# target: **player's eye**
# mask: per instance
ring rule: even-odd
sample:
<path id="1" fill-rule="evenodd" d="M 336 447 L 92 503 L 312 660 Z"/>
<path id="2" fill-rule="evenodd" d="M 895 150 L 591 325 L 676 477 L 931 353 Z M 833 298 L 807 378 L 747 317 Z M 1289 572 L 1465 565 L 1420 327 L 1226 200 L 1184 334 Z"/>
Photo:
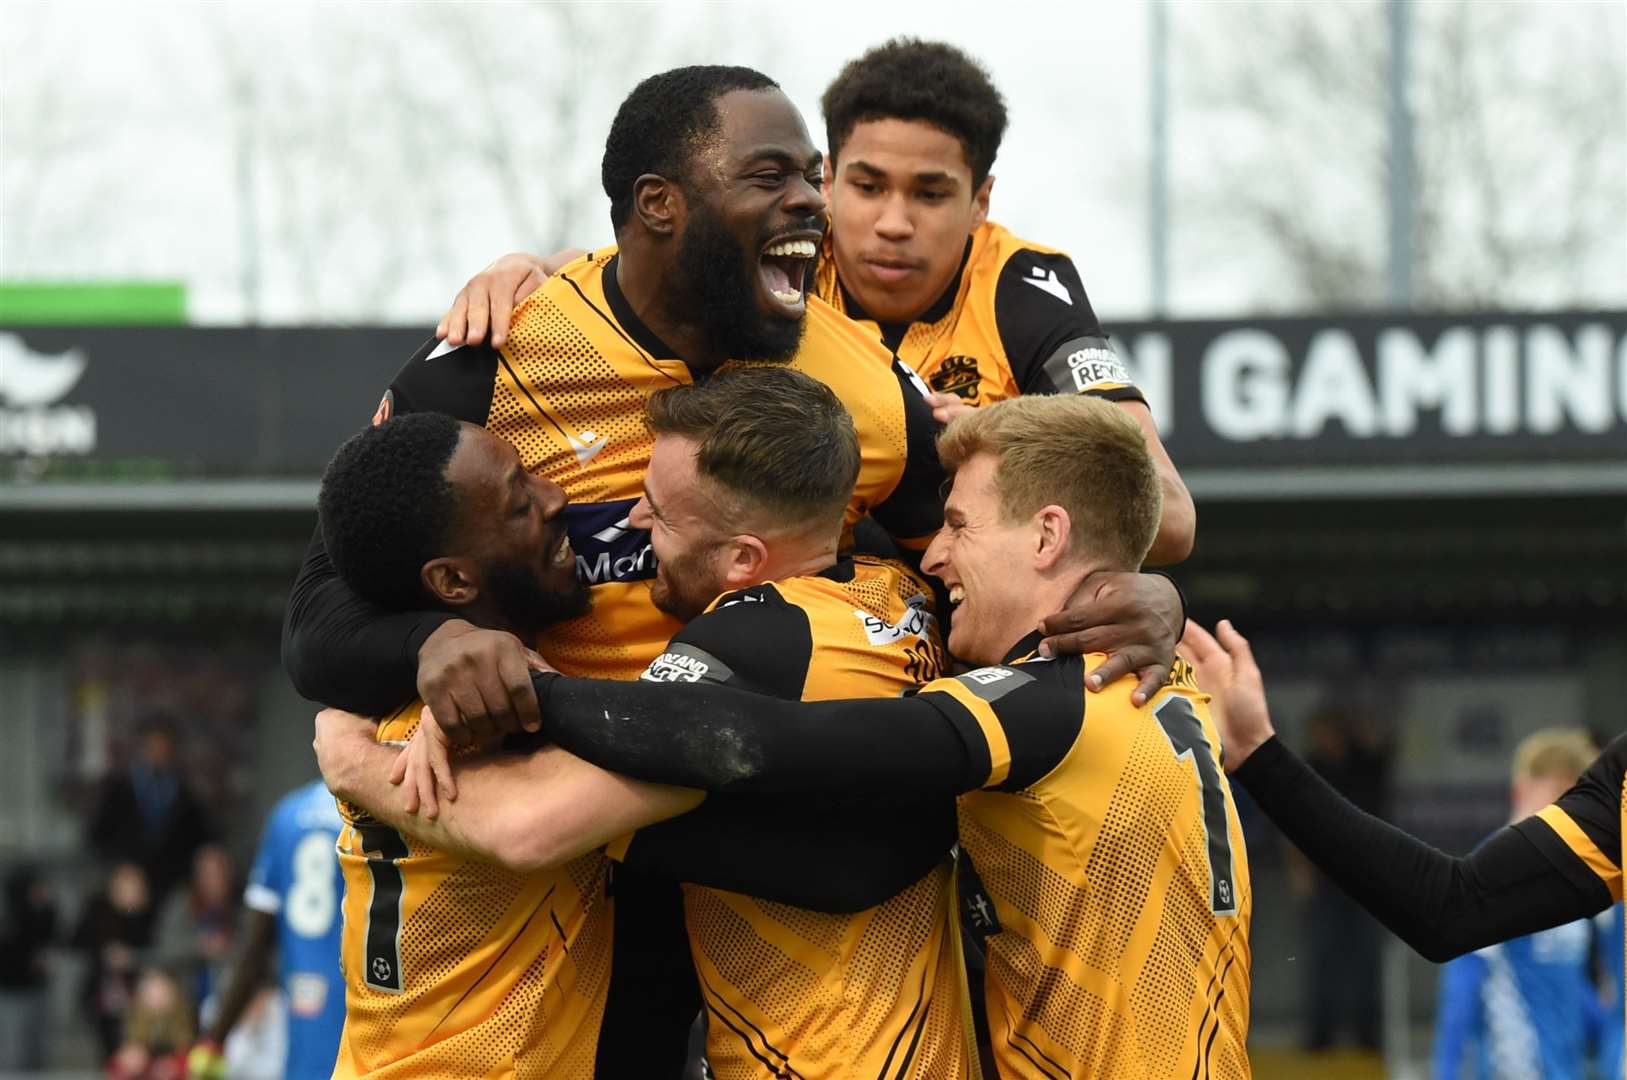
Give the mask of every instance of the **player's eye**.
<path id="1" fill-rule="evenodd" d="M 775 186 L 784 183 L 787 174 L 781 170 L 766 170 L 752 174 L 752 180 L 765 185 Z"/>
<path id="2" fill-rule="evenodd" d="M 531 512 L 535 504 L 532 500 L 528 498 L 513 511 L 513 516 L 519 517 L 527 515 Z"/>
<path id="3" fill-rule="evenodd" d="M 919 193 L 919 198 L 929 203 L 939 203 L 948 198 L 948 193 L 940 190 L 927 190 Z"/>
<path id="4" fill-rule="evenodd" d="M 879 194 L 881 188 L 876 184 L 867 181 L 855 180 L 851 182 L 852 186 L 862 193 L 869 195 Z"/>

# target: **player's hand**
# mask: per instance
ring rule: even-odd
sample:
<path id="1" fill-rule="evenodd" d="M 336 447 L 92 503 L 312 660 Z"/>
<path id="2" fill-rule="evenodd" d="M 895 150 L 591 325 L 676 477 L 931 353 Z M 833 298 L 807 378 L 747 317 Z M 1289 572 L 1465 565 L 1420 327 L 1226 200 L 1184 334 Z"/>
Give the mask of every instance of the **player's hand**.
<path id="1" fill-rule="evenodd" d="M 1160 576 L 1132 572 L 1098 571 L 1085 578 L 1081 592 L 1082 600 L 1077 605 L 1045 619 L 1039 629 L 1047 635 L 1040 645 L 1041 655 L 1078 655 L 1093 652 L 1108 653 L 1108 658 L 1085 679 L 1090 690 L 1097 691 L 1132 671 L 1140 680 L 1130 699 L 1138 706 L 1146 703 L 1170 675 L 1175 646 L 1181 635 L 1183 610 L 1180 596 L 1173 583 Z"/>
<path id="2" fill-rule="evenodd" d="M 491 347 L 500 348 L 506 343 L 513 309 L 550 276 L 585 252 L 573 247 L 544 258 L 522 252 L 510 253 L 498 259 L 472 278 L 459 292 L 436 328 L 436 336 L 455 346 L 479 344 L 486 339 L 489 325 Z"/>
<path id="3" fill-rule="evenodd" d="M 405 783 L 403 806 L 407 813 L 418 813 L 421 808 L 427 819 L 438 817 L 439 799 L 455 801 L 457 790 L 451 767 L 449 747 L 444 731 L 436 722 L 431 709 L 426 706 L 422 711 L 419 723 L 406 748 L 401 751 L 392 767 L 389 779 L 395 786 Z"/>
<path id="4" fill-rule="evenodd" d="M 934 416 L 940 424 L 946 425 L 962 415 L 974 411 L 974 407 L 958 395 L 950 393 L 931 393 L 926 396 L 927 403 L 932 407 Z"/>
<path id="5" fill-rule="evenodd" d="M 1246 639 L 1225 619 L 1219 623 L 1213 636 L 1196 623 L 1188 619 L 1179 651 L 1193 664 L 1198 687 L 1212 697 L 1211 713 L 1221 738 L 1226 772 L 1234 771 L 1258 747 L 1275 734 L 1270 718 L 1261 675 Z"/>
<path id="6" fill-rule="evenodd" d="M 187 1080 L 226 1080 L 226 1062 L 222 1046 L 210 1039 L 202 1039 L 193 1046 L 187 1056 Z"/>
<path id="7" fill-rule="evenodd" d="M 540 709 L 531 680 L 530 656 L 536 655 L 517 638 L 506 632 L 480 629 L 465 621 L 456 619 L 446 622 L 428 637 L 420 649 L 416 688 L 452 747 L 464 747 L 512 732 L 538 730 L 541 725 Z"/>
<path id="8" fill-rule="evenodd" d="M 354 781 L 358 764 L 364 755 L 358 752 L 372 745 L 375 740 L 376 726 L 373 720 L 338 709 L 322 709 L 316 716 L 313 746 L 324 782 L 332 793 L 341 799 L 352 800 L 355 794 Z"/>

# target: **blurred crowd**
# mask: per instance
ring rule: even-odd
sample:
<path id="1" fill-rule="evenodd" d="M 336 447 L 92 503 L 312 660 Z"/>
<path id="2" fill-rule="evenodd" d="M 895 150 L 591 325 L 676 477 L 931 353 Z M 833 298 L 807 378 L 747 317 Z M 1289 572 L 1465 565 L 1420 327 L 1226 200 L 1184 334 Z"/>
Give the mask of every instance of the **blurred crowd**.
<path id="1" fill-rule="evenodd" d="M 41 1070 L 53 1065 L 48 1035 L 53 963 L 78 955 L 78 1001 L 87 1030 L 93 1032 L 97 1057 L 112 1078 L 183 1078 L 186 1058 L 230 966 L 240 930 L 242 875 L 218 841 L 219 831 L 178 765 L 176 726 L 163 715 L 143 720 L 133 753 L 101 779 L 90 800 L 85 842 L 96 857 L 97 873 L 73 917 L 67 917 L 64 889 L 54 875 L 36 864 L 15 864 L 4 876 L 4 912 L 0 927 L 0 1072 Z M 274 1008 L 272 993 L 255 1010 Z"/>

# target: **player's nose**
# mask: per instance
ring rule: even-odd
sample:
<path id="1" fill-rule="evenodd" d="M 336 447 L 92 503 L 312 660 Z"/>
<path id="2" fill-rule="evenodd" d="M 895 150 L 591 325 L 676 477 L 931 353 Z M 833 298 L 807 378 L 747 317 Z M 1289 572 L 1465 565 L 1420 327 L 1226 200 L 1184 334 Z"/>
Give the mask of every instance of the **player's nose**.
<path id="1" fill-rule="evenodd" d="M 544 520 L 550 519 L 562 512 L 569 502 L 569 498 L 559 484 L 545 478 L 533 477 L 536 488 L 535 497 L 541 507 Z"/>

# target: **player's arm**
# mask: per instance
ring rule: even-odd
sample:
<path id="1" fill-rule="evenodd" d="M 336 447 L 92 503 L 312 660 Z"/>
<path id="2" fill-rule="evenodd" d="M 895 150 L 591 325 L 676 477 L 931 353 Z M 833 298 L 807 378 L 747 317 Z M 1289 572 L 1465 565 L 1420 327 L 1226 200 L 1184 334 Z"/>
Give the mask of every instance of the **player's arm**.
<path id="1" fill-rule="evenodd" d="M 1453 857 L 1356 808 L 1275 736 L 1266 706 L 1263 683 L 1245 640 L 1223 621 L 1216 638 L 1190 623 L 1182 648 L 1191 654 L 1200 684 L 1215 697 L 1214 716 L 1222 738 L 1225 767 L 1293 843 L 1330 878 L 1424 957 L 1438 963 L 1481 947 L 1595 914 L 1621 898 L 1619 815 L 1627 736 L 1617 739 L 1564 798 L 1536 816 L 1497 831 L 1469 856 Z"/>
<path id="2" fill-rule="evenodd" d="M 913 697 L 812 702 L 781 701 L 709 683 L 662 685 L 567 678 L 546 672 L 535 676 L 543 706 L 545 736 L 600 766 L 641 779 L 723 792 L 770 793 L 818 792 L 872 797 L 950 795 L 1029 778 L 1031 771 L 1059 759 L 1058 748 L 1078 732 L 1079 704 L 1075 698 L 1071 713 L 1062 710 L 1055 688 L 1021 673 L 997 701 L 1000 717 L 1023 715 L 1037 745 L 1018 753 L 990 741 L 995 728 L 971 714 L 947 680 L 938 680 Z"/>
<path id="3" fill-rule="evenodd" d="M 1159 472 L 1163 496 L 1163 514 L 1147 563 L 1154 566 L 1181 562 L 1192 552 L 1196 520 L 1192 498 L 1164 446 L 1144 398 L 1115 352 L 1093 310 L 1075 265 L 1066 255 L 1025 250 L 1010 257 L 996 286 L 995 310 L 998 333 L 1021 393 L 1089 394 L 1111 400 L 1130 413 L 1142 429 Z"/>
<path id="4" fill-rule="evenodd" d="M 325 782 L 337 796 L 365 810 L 375 818 L 439 850 L 525 873 L 557 866 L 630 831 L 693 808 L 704 797 L 701 793 L 641 783 L 606 772 L 554 746 L 526 754 L 503 750 L 457 759 L 458 800 L 442 804 L 436 817 L 406 811 L 401 791 L 388 780 L 399 748 L 375 742 L 372 721 L 336 710 L 324 710 L 317 718 L 315 747 Z"/>
<path id="5" fill-rule="evenodd" d="M 464 284 L 436 328 L 435 335 L 453 346 L 484 344 L 489 326 L 491 348 L 500 348 L 506 343 L 513 310 L 551 275 L 585 253 L 582 249 L 570 248 L 545 257 L 520 252 L 510 253 L 499 258 Z"/>
<path id="6" fill-rule="evenodd" d="M 948 796 L 859 800 L 809 797 L 804 792 L 774 790 L 758 796 L 716 796 L 694 811 L 639 831 L 609 851 L 630 868 L 820 911 L 853 912 L 875 906 L 914 882 L 944 858 L 954 839 L 953 801 Z M 814 644 L 807 611 L 786 599 L 769 583 L 726 594 L 714 609 L 687 624 L 643 674 L 640 681 L 705 684 L 753 691 L 759 701 L 799 702 L 809 678 Z"/>
<path id="7" fill-rule="evenodd" d="M 525 645 L 509 633 L 480 629 L 443 611 L 402 612 L 382 608 L 355 595 L 340 578 L 326 552 L 318 528 L 290 596 L 283 629 L 282 650 L 284 665 L 297 690 L 309 699 L 370 715 L 384 715 L 416 696 L 422 697 L 456 734 L 459 743 L 536 723 L 535 700 L 528 687 Z M 374 418 L 377 423 L 399 412 L 439 411 L 471 423 L 485 423 L 500 355 L 485 348 L 448 349 L 430 340 L 394 378 Z"/>

